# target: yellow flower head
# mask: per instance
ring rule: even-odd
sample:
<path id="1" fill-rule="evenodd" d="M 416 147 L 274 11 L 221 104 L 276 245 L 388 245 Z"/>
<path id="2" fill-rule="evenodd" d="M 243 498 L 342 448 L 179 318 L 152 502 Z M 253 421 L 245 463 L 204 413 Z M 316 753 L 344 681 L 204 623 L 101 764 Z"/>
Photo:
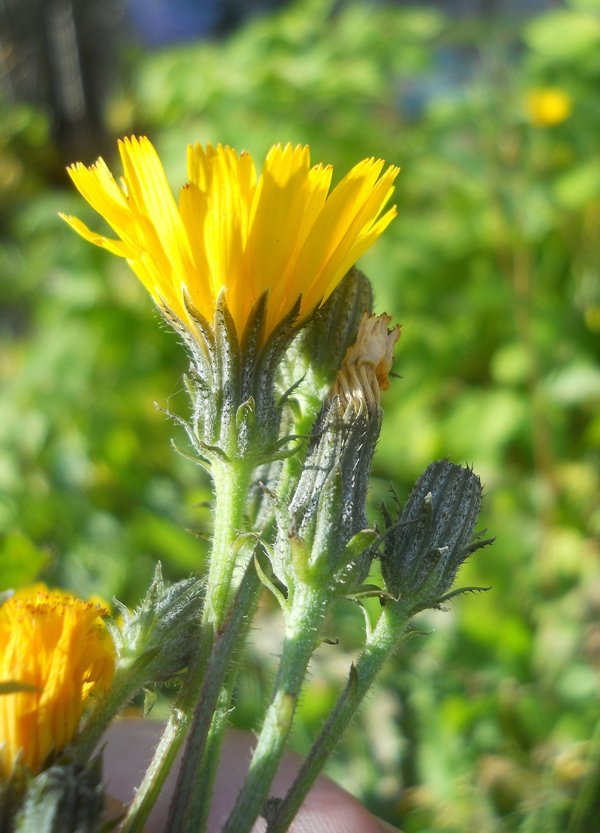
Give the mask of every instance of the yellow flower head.
<path id="1" fill-rule="evenodd" d="M 252 156 L 222 145 L 188 146 L 188 182 L 182 189 L 176 204 L 158 156 L 148 137 L 131 137 L 118 142 L 124 173 L 119 187 L 102 158 L 89 168 L 78 162 L 67 170 L 78 190 L 118 235 L 118 241 L 93 232 L 78 219 L 68 216 L 63 218 L 87 240 L 125 258 L 160 307 L 167 310 L 193 331 L 187 300 L 211 324 L 218 295 L 224 290 L 228 308 L 241 337 L 252 309 L 263 293 L 269 292 L 265 336 L 289 313 L 301 295 L 300 322 L 328 297 L 354 262 L 369 248 L 395 216 L 395 207 L 383 212 L 399 169 L 391 166 L 383 173 L 384 161 L 368 158 L 356 165 L 329 194 L 332 172 L 331 165 L 311 165 L 308 146 L 275 145 L 268 152 L 261 175 L 257 176 Z"/>
<path id="2" fill-rule="evenodd" d="M 570 116 L 572 105 L 570 95 L 558 88 L 542 88 L 530 91 L 527 97 L 527 111 L 530 122 L 537 127 L 549 127 L 563 122 Z"/>
<path id="3" fill-rule="evenodd" d="M 107 690 L 111 685 L 115 664 L 115 653 L 112 641 L 100 617 L 105 612 L 96 605 L 80 600 L 65 592 L 43 590 L 38 586 L 20 591 L 0 606 L 0 683 L 22 683 L 28 690 L 0 694 L 0 779 L 8 779 L 19 751 L 23 762 L 34 774 L 40 770 L 49 753 L 66 745 L 73 739 L 78 729 L 86 699 L 95 690 Z"/>

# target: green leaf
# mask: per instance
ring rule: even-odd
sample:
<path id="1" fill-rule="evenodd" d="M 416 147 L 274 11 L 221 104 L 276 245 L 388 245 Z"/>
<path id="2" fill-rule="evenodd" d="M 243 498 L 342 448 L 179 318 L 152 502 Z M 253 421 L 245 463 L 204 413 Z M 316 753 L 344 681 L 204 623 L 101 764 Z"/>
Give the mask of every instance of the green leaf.
<path id="1" fill-rule="evenodd" d="M 597 200 L 600 189 L 600 160 L 592 159 L 576 166 L 569 170 L 555 181 L 553 188 L 555 196 L 559 204 L 565 208 L 572 210 L 581 209 L 592 201 Z"/>
<path id="2" fill-rule="evenodd" d="M 573 406 L 600 401 L 600 370 L 594 365 L 577 360 L 555 372 L 547 382 L 546 387 L 551 398 L 559 404 Z"/>
<path id="3" fill-rule="evenodd" d="M 525 41 L 531 49 L 546 57 L 561 60 L 574 59 L 581 60 L 583 53 L 591 52 L 600 46 L 600 18 L 595 15 L 581 11 L 572 11 L 565 9 L 559 9 L 534 19 L 525 29 L 524 33 Z"/>
<path id="4" fill-rule="evenodd" d="M 12 587 L 17 589 L 32 583 L 36 580 L 40 573 L 49 561 L 48 555 L 23 534 L 18 532 L 8 534 L 0 544 L 0 572 L 2 588 Z"/>

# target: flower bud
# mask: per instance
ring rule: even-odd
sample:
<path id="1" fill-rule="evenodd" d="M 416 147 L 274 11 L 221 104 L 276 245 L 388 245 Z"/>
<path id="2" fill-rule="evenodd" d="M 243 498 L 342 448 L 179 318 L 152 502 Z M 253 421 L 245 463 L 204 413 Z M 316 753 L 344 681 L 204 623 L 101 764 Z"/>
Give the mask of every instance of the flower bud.
<path id="1" fill-rule="evenodd" d="M 118 658 L 117 675 L 136 667 L 142 680 L 139 685 L 170 680 L 188 665 L 194 643 L 193 635 L 197 625 L 203 597 L 203 581 L 196 578 L 185 579 L 170 586 L 165 586 L 159 563 L 145 598 L 133 612 L 117 602 L 123 619 L 121 627 L 109 623 L 116 644 Z"/>
<path id="2" fill-rule="evenodd" d="M 345 276 L 328 300 L 314 312 L 308 322 L 300 331 L 279 362 L 277 377 L 279 402 L 288 404 L 281 410 L 281 434 L 296 438 L 308 436 L 339 369 L 349 346 L 355 342 L 361 317 L 372 308 L 372 291 L 369 281 L 363 273 L 353 267 Z M 271 514 L 270 501 L 265 499 L 262 484 L 272 485 L 278 482 L 278 494 L 287 503 L 301 474 L 302 459 L 299 454 L 286 457 L 284 464 L 278 458 L 266 464 L 259 470 L 257 479 L 249 494 L 248 513 L 258 529 Z"/>
<path id="3" fill-rule="evenodd" d="M 365 313 L 371 312 L 373 302 L 371 285 L 367 277 L 356 268 L 352 268 L 325 304 L 315 312 L 314 316 L 299 338 L 299 344 L 315 383 L 314 388 L 321 393 L 321 400 L 331 385 L 340 368 L 348 348 L 356 341 L 360 323 Z"/>
<path id="4" fill-rule="evenodd" d="M 290 503 L 290 527 L 287 533 L 304 544 L 289 548 L 282 558 L 284 573 L 290 574 L 290 560 L 292 569 L 321 580 L 346 583 L 348 566 L 354 579 L 367 573 L 371 557 L 366 560 L 346 551 L 350 540 L 366 526 L 366 495 L 373 454 L 380 430 L 382 414 L 379 404 L 380 389 L 387 386 L 387 375 L 391 367 L 393 347 L 399 335 L 399 327 L 388 331 L 389 317 L 385 315 L 376 317 L 365 313 L 359 327 L 356 341 L 347 351 L 335 381 L 313 429 L 312 440 L 297 487 Z M 301 561 L 301 552 L 306 552 L 306 564 L 293 563 Z M 349 557 L 355 560 L 348 565 Z"/>
<path id="5" fill-rule="evenodd" d="M 489 540 L 473 542 L 472 534 L 480 512 L 482 487 L 479 477 L 470 469 L 441 460 L 429 465 L 417 483 L 399 519 L 394 522 L 387 515 L 386 520 L 388 531 L 385 537 L 382 573 L 387 589 L 392 596 L 415 601 L 416 607 L 422 607 L 424 602 L 434 604 L 449 590 L 462 563 L 473 551 L 489 543 Z"/>
<path id="6" fill-rule="evenodd" d="M 17 814 L 14 824 L 14 833 L 99 833 L 103 828 L 104 793 L 103 789 L 101 759 L 97 755 L 87 767 L 81 768 L 69 761 L 60 761 L 41 773 L 29 782 L 23 803 Z"/>

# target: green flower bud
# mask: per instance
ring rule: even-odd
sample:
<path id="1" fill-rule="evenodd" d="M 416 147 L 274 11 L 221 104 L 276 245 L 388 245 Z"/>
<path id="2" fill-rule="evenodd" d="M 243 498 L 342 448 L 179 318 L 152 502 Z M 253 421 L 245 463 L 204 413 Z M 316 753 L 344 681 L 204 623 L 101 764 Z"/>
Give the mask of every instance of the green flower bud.
<path id="1" fill-rule="evenodd" d="M 99 833 L 104 827 L 103 819 L 104 799 L 101 758 L 97 756 L 84 768 L 75 765 L 64 754 L 61 759 L 31 780 L 28 784 L 23 802 L 10 829 L 16 833 Z"/>
<path id="2" fill-rule="evenodd" d="M 364 314 L 371 312 L 373 300 L 371 286 L 367 277 L 353 266 L 327 302 L 317 310 L 307 327 L 301 333 L 297 345 L 308 362 L 308 369 L 313 378 L 315 390 L 321 393 L 321 400 L 325 396 L 341 366 L 348 348 L 356 342 L 359 326 Z"/>
<path id="3" fill-rule="evenodd" d="M 416 607 L 434 606 L 449 590 L 462 563 L 475 550 L 492 541 L 472 541 L 473 531 L 480 512 L 482 487 L 479 477 L 470 469 L 442 460 L 429 465 L 417 483 L 400 517 L 394 522 L 386 512 L 386 533 L 381 568 L 388 592 L 397 598 L 414 600 Z"/>
<path id="4" fill-rule="evenodd" d="M 158 564 L 151 584 L 145 597 L 139 606 L 132 612 L 117 602 L 123 621 L 120 626 L 109 622 L 108 626 L 111 630 L 117 650 L 117 678 L 125 672 L 133 671 L 140 677 L 139 686 L 169 680 L 185 668 L 190 658 L 203 600 L 204 583 L 201 579 L 191 578 L 180 581 L 170 586 L 164 584 L 160 564 Z"/>

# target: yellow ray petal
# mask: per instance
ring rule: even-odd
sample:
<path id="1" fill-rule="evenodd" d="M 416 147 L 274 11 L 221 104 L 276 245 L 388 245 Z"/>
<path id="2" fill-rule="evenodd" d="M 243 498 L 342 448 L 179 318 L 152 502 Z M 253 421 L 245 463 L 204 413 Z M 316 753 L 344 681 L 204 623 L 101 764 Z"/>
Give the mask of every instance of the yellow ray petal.
<path id="1" fill-rule="evenodd" d="M 329 262 L 321 274 L 319 282 L 314 284 L 303 299 L 302 313 L 307 313 L 326 300 L 336 288 L 341 279 L 373 244 L 397 215 L 397 210 L 395 206 L 385 213 L 367 232 L 363 233 L 351 248 L 341 253 L 339 260 Z"/>
<path id="2" fill-rule="evenodd" d="M 319 218 L 318 228 L 314 228 L 299 260 L 299 268 L 312 276 L 318 274 L 321 264 L 327 261 L 346 233 L 356 214 L 374 186 L 383 165 L 381 161 L 367 159 L 355 166 L 337 186 L 329 196 Z"/>
<path id="3" fill-rule="evenodd" d="M 284 271 L 271 287 L 269 305 L 269 316 L 272 321 L 280 320 L 288 313 L 300 294 L 304 295 L 309 284 L 308 275 L 297 268 L 297 261 L 309 235 L 320 217 L 328 192 L 332 174 L 332 166 L 316 166 L 309 171 L 305 187 L 299 197 L 299 210 L 293 220 L 298 224 L 294 244 L 289 253 Z"/>
<path id="4" fill-rule="evenodd" d="M 299 235 L 314 222 L 318 209 L 310 198 L 310 185 L 323 179 L 310 174 L 310 160 L 308 147 L 286 145 L 285 147 L 275 146 L 269 153 L 255 193 L 250 222 L 250 233 L 247 252 L 248 268 L 255 296 L 260 296 L 264 291 L 272 288 L 282 279 L 290 261 L 296 257 L 299 246 Z"/>
<path id="5" fill-rule="evenodd" d="M 134 256 L 131 247 L 120 241 L 105 237 L 91 230 L 79 219 L 73 216 L 60 213 L 58 215 L 81 236 L 89 242 L 106 249 L 117 256 L 129 258 Z"/>
<path id="6" fill-rule="evenodd" d="M 99 158 L 89 169 L 80 162 L 66 168 L 68 173 L 77 188 L 84 197 L 97 212 L 106 218 L 111 218 L 111 223 L 117 226 L 125 227 L 130 219 L 130 215 L 125 196 L 115 181 L 102 158 Z"/>
<path id="7" fill-rule="evenodd" d="M 331 281 L 333 274 L 339 274 L 340 265 L 348 256 L 352 256 L 352 249 L 356 242 L 368 232 L 393 192 L 392 184 L 398 173 L 397 169 L 391 168 L 368 190 L 361 190 L 355 201 L 353 213 L 347 213 L 344 218 L 345 224 L 338 220 L 336 227 L 336 245 L 330 245 L 329 251 L 325 253 L 320 269 L 314 268 L 313 272 L 315 276 L 311 285 L 310 290 L 318 283 L 324 287 Z M 312 240 L 306 245 L 317 247 L 318 243 Z"/>
<path id="8" fill-rule="evenodd" d="M 119 148 L 124 169 L 129 201 L 140 227 L 148 252 L 158 259 L 166 259 L 173 270 L 181 275 L 188 274 L 193 266 L 189 243 L 183 223 L 170 188 L 162 165 L 154 148 L 146 137 L 133 137 L 120 141 Z"/>

